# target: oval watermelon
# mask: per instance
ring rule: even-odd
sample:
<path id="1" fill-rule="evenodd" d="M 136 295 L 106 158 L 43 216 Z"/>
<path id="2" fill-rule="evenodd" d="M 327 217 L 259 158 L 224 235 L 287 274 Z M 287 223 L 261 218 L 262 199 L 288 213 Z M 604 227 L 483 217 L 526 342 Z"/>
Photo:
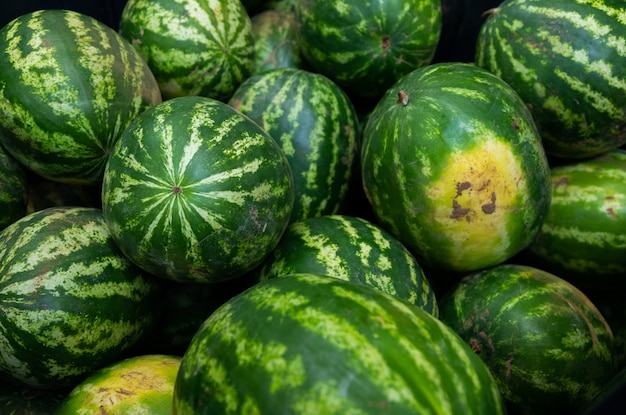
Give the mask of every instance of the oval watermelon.
<path id="1" fill-rule="evenodd" d="M 70 10 L 44 9 L 19 16 L 0 30 L 0 144 L 23 165 L 46 178 L 67 182 L 89 184 L 99 183 L 110 151 L 119 136 L 132 119 L 152 105 L 162 101 L 157 83 L 147 64 L 130 44 L 111 28 L 91 17 Z"/>
<path id="2" fill-rule="evenodd" d="M 504 414 L 502 400 L 493 378 L 484 364 L 452 330 L 426 311 L 368 286 L 312 274 L 294 274 L 263 281 L 228 301 L 211 315 L 195 335 L 183 358 L 174 390 L 174 413 L 179 414 L 378 414 L 411 415 L 423 413 L 456 414 Z"/>
<path id="3" fill-rule="evenodd" d="M 27 215 L 5 228 L 0 235 L 0 370 L 22 384 L 45 388 L 59 388 L 68 387 L 85 375 L 100 367 L 113 362 L 137 343 L 153 324 L 158 314 L 157 306 L 161 291 L 158 280 L 144 273 L 126 258 L 115 243 L 106 224 L 101 210 L 93 208 L 65 207 L 46 209 Z"/>
<path id="4" fill-rule="evenodd" d="M 533 267 L 514 264 L 503 264 L 489 269 L 470 274 L 458 283 L 440 302 L 441 320 L 457 332 L 473 349 L 491 370 L 505 399 L 515 410 L 525 414 L 569 414 L 590 401 L 614 375 L 612 330 L 597 308 L 586 295 L 562 278 Z"/>
<path id="5" fill-rule="evenodd" d="M 253 73 L 255 62 L 254 38 L 252 32 L 250 18 L 241 0 L 129 0 L 124 7 L 120 21 L 120 34 L 139 51 L 156 77 L 164 100 L 180 96 L 197 95 L 226 100 L 240 83 Z"/>
<path id="6" fill-rule="evenodd" d="M 227 103 L 256 122 L 273 138 L 278 142 L 290 165 L 294 180 L 295 199 L 291 217 L 292 222 L 310 217 L 339 213 L 345 206 L 357 154 L 357 143 L 359 131 L 359 123 L 356 112 L 350 100 L 340 87 L 323 75 L 296 68 L 284 68 L 264 72 L 248 78 L 235 92 Z"/>
<path id="7" fill-rule="evenodd" d="M 506 0 L 494 9 L 482 26 L 478 38 L 475 62 L 500 77 L 515 89 L 530 108 L 548 154 L 565 158 L 584 158 L 599 155 L 626 143 L 626 57 L 623 40 L 626 36 L 623 0 Z"/>
<path id="8" fill-rule="evenodd" d="M 277 143 L 252 120 L 221 101 L 206 97 L 189 96 L 170 99 L 144 112 L 124 132 L 112 152 L 104 174 L 102 197 L 103 212 L 113 237 L 127 257 L 147 271 L 162 278 L 185 282 L 211 282 L 236 277 L 256 267 L 274 248 L 289 222 L 294 198 L 293 179 L 287 159 Z"/>
<path id="9" fill-rule="evenodd" d="M 361 166 L 364 189 L 379 222 L 413 252 L 420 263 L 432 268 L 459 271 L 475 270 L 497 264 L 511 257 L 526 247 L 537 233 L 549 209 L 551 192 L 549 165 L 531 115 L 517 94 L 503 81 L 485 70 L 470 64 L 454 63 L 440 63 L 413 71 L 388 90 L 368 118 L 363 135 Z"/>
<path id="10" fill-rule="evenodd" d="M 438 316 L 438 308 L 434 291 L 420 266 L 412 254 L 394 237 L 376 224 L 362 218 L 343 215 L 325 215 L 292 223 L 286 230 L 278 244 L 257 272 L 261 280 L 297 273 L 307 273 L 330 276 L 362 284 L 368 285 L 420 307 L 436 317 Z"/>

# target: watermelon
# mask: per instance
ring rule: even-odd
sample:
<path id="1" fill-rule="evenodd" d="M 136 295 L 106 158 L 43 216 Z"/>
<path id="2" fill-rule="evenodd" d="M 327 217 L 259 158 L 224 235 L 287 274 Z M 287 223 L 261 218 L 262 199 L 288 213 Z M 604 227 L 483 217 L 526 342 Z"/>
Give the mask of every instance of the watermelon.
<path id="1" fill-rule="evenodd" d="M 166 279 L 184 282 L 212 282 L 237 277 L 259 265 L 275 246 L 289 222 L 294 198 L 293 177 L 285 155 L 275 141 L 259 126 L 250 119 L 221 101 L 209 97 L 185 96 L 164 101 L 143 113 L 124 131 L 111 154 L 105 170 L 102 188 L 102 209 L 113 238 L 128 258 L 149 273 Z"/>
<path id="2" fill-rule="evenodd" d="M 257 272 L 260 280 L 298 273 L 308 273 L 330 276 L 358 283 L 369 285 L 420 307 L 436 317 L 438 316 L 438 309 L 434 291 L 420 266 L 412 254 L 397 239 L 374 223 L 362 218 L 344 215 L 328 215 L 307 219 L 293 223 L 288 227 L 277 246 Z"/>
<path id="3" fill-rule="evenodd" d="M 440 300 L 440 319 L 458 333 L 486 364 L 496 379 L 503 396 L 511 407 L 523 414 L 569 414 L 590 401 L 614 375 L 612 331 L 603 316 L 586 295 L 564 279 L 537 268 L 509 263 L 472 273 L 463 278 L 451 291 Z"/>
<path id="4" fill-rule="evenodd" d="M 325 76 L 297 68 L 284 68 L 264 72 L 248 78 L 235 92 L 227 103 L 260 125 L 269 135 L 277 141 L 288 159 L 294 179 L 295 199 L 290 221 L 340 212 L 345 205 L 357 154 L 357 143 L 359 136 L 359 121 L 351 101 L 341 88 Z"/>
<path id="5" fill-rule="evenodd" d="M 546 153 L 560 158 L 583 158 L 595 156 L 626 143 L 626 57 L 624 41 L 626 34 L 625 8 L 623 0 L 506 0 L 493 10 L 481 28 L 476 49 L 476 63 L 500 77 L 515 89 L 530 108 L 542 138 Z"/>
<path id="6" fill-rule="evenodd" d="M 281 9 L 268 9 L 251 16 L 252 33 L 254 37 L 255 53 L 255 64 L 254 75 L 268 70 L 282 68 L 299 68 L 303 66 L 299 43 L 297 36 L 297 28 L 294 11 Z"/>
<path id="7" fill-rule="evenodd" d="M 294 274 L 263 281 L 231 299 L 215 311 L 202 325 L 184 354 L 174 390 L 174 411 L 177 415 L 192 414 L 412 414 L 430 413 L 449 414 L 504 414 L 502 400 L 494 379 L 480 358 L 447 326 L 424 310 L 369 286 L 313 274 Z"/>
<path id="8" fill-rule="evenodd" d="M 353 97 L 379 97 L 401 76 L 411 71 L 429 64 L 433 58 L 440 35 L 442 16 L 440 0 L 352 0 L 339 2 L 334 0 L 302 0 L 296 4 L 296 19 L 298 23 L 301 51 L 311 70 L 326 75 L 346 90 Z"/>
<path id="9" fill-rule="evenodd" d="M 73 183 L 92 184 L 99 182 L 110 150 L 130 121 L 147 108 L 162 100 L 155 78 L 146 63 L 132 46 L 111 28 L 89 16 L 67 10 L 45 9 L 22 15 L 0 29 L 0 145 L 24 166 L 38 174 L 49 179 Z"/>
<path id="10" fill-rule="evenodd" d="M 418 261 L 429 268 L 465 272 L 492 266 L 502 262 L 524 249 L 538 232 L 549 208 L 551 195 L 550 168 L 532 117 L 518 95 L 500 78 L 474 65 L 462 63 L 438 63 L 408 73 L 385 93 L 368 118 L 363 135 L 361 167 L 364 190 L 381 225 L 402 242 L 415 254 Z"/>
<path id="11" fill-rule="evenodd" d="M 27 212 L 28 196 L 29 186 L 27 182 L 26 172 L 20 164 L 0 146 L 0 231 L 10 224 L 24 216 Z"/>
<path id="12" fill-rule="evenodd" d="M 163 98 L 168 99 L 181 96 L 198 95 L 225 101 L 238 85 L 253 73 L 255 62 L 255 50 L 250 18 L 246 9 L 240 0 L 129 0 L 124 7 L 120 21 L 120 34 L 140 52 L 157 79 Z"/>
<path id="13" fill-rule="evenodd" d="M 68 387 L 88 373 L 115 360 L 136 343 L 154 322 L 158 313 L 157 306 L 161 291 L 157 279 L 145 274 L 125 257 L 115 244 L 100 209 L 77 207 L 47 208 L 27 215 L 5 228 L 0 235 L 0 372 L 23 384 L 48 389 Z"/>
<path id="14" fill-rule="evenodd" d="M 611 290 L 626 286 L 626 198 L 626 150 L 616 149 L 596 157 L 553 166 L 551 170 L 552 184 L 551 206 L 537 236 L 528 248 L 530 261 L 535 261 L 536 266 L 567 279 L 583 290 Z"/>
<path id="15" fill-rule="evenodd" d="M 173 392 L 178 370 L 180 366 L 181 357 L 166 355 L 138 355 L 115 362 L 92 373 L 85 379 L 75 385 L 59 406 L 54 415 L 97 414 L 167 415 L 171 415 Z"/>

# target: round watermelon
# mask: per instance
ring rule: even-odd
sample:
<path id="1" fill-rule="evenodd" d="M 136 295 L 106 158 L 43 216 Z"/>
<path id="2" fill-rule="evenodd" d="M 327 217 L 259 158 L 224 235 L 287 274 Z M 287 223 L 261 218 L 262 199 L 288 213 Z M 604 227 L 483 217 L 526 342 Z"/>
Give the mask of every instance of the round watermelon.
<path id="1" fill-rule="evenodd" d="M 282 68 L 261 73 L 247 79 L 235 92 L 228 103 L 260 125 L 280 146 L 287 158 L 293 174 L 295 197 L 291 218 L 291 222 L 311 217 L 339 213 L 345 207 L 357 156 L 357 144 L 359 133 L 359 121 L 351 101 L 341 88 L 325 76 L 297 68 Z"/>
<path id="2" fill-rule="evenodd" d="M 438 63 L 410 72 L 388 90 L 371 113 L 365 126 L 361 156 L 361 169 L 364 189 L 380 224 L 407 246 L 416 256 L 419 262 L 431 268 L 463 272 L 492 266 L 502 262 L 526 248 L 538 232 L 550 206 L 551 188 L 549 165 L 538 133 L 529 111 L 514 90 L 498 77 L 472 64 L 456 63 Z"/>
<path id="3" fill-rule="evenodd" d="M 255 47 L 250 18 L 241 0 L 128 0 L 124 8 L 120 20 L 120 34 L 139 51 L 156 77 L 164 100 L 179 96 L 198 95 L 225 101 L 238 85 L 253 73 L 255 64 Z"/>
<path id="4" fill-rule="evenodd" d="M 261 280 L 297 273 L 309 273 L 329 276 L 362 284 L 368 285 L 420 307 L 436 317 L 438 316 L 438 308 L 434 291 L 418 262 L 405 246 L 389 233 L 374 223 L 362 218 L 344 215 L 325 215 L 292 223 L 286 230 L 278 244 L 257 272 Z"/>
<path id="5" fill-rule="evenodd" d="M 50 179 L 73 183 L 92 184 L 99 183 L 110 151 L 119 136 L 132 119 L 152 105 L 162 101 L 156 80 L 146 63 L 135 49 L 115 31 L 92 17 L 68 10 L 42 9 L 16 18 L 0 30 L 0 144 L 23 165 L 40 175 Z"/>
<path id="6" fill-rule="evenodd" d="M 313 274 L 293 274 L 263 281 L 229 300 L 206 320 L 194 337 L 182 360 L 174 391 L 174 411 L 177 415 L 196 414 L 373 414 L 415 415 L 424 413 L 455 414 L 504 414 L 502 400 L 492 375 L 477 355 L 447 326 L 424 310 L 369 286 Z"/>
<path id="7" fill-rule="evenodd" d="M 142 114 L 125 130 L 113 150 L 105 170 L 102 191 L 102 209 L 113 238 L 129 259 L 148 272 L 163 278 L 183 282 L 213 282 L 239 276 L 259 265 L 275 246 L 289 222 L 294 198 L 293 178 L 287 159 L 277 143 L 259 126 L 250 119 L 226 104 L 213 98 L 197 96 L 173 98 L 153 107 Z"/>
<path id="8" fill-rule="evenodd" d="M 156 355 L 138 355 L 115 362 L 94 372 L 74 386 L 56 410 L 55 415 L 98 414 L 166 415 L 172 415 L 172 403 L 174 386 L 182 358 L 178 356 Z"/>
<path id="9" fill-rule="evenodd" d="M 429 64 L 434 55 L 441 31 L 442 13 L 440 0 L 349 0 L 340 2 L 333 0 L 304 0 L 297 2 L 295 11 L 302 54 L 312 70 L 327 76 L 345 89 L 353 97 L 379 97 L 401 76 L 411 71 Z"/>
<path id="10" fill-rule="evenodd" d="M 626 35 L 623 0 L 506 0 L 490 12 L 479 33 L 475 60 L 477 64 L 500 77 L 515 89 L 531 110 L 548 154 L 564 158 L 584 158 L 599 155 L 626 143 L 626 55 L 624 51 L 624 39 Z"/>
<path id="11" fill-rule="evenodd" d="M 613 334 L 604 317 L 586 295 L 564 279 L 537 268 L 514 264 L 503 264 L 467 275 L 440 302 L 440 319 L 458 333 L 486 364 L 494 376 L 504 397 L 512 408 L 524 414 L 571 414 L 592 399 L 614 375 L 613 354 Z"/>
<path id="12" fill-rule="evenodd" d="M 158 280 L 144 273 L 124 256 L 114 241 L 100 209 L 76 207 L 47 208 L 25 216 L 4 229 L 0 234 L 0 372 L 23 384 L 47 389 L 68 387 L 97 368 L 112 363 L 133 346 L 150 329 L 159 312 L 157 307 L 161 292 Z"/>

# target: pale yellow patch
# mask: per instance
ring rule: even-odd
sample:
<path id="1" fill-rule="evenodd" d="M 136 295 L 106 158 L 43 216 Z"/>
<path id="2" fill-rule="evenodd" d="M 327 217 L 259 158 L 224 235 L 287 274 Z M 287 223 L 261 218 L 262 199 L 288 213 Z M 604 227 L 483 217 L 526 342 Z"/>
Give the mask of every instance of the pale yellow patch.
<path id="1" fill-rule="evenodd" d="M 451 244 L 450 259 L 453 265 L 471 269 L 476 264 L 484 263 L 486 258 L 504 256 L 509 246 L 509 237 L 506 226 L 511 216 L 516 214 L 520 194 L 524 194 L 526 185 L 522 168 L 508 145 L 495 139 L 487 139 L 472 150 L 463 150 L 451 155 L 447 170 L 427 191 L 430 200 L 435 207 L 433 220 L 439 225 L 442 238 Z"/>

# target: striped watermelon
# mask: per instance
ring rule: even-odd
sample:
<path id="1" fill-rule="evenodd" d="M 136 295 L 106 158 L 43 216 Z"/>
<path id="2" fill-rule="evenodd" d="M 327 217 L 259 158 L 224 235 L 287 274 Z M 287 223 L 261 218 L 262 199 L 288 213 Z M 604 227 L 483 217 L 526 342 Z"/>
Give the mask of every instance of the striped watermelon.
<path id="1" fill-rule="evenodd" d="M 257 74 L 268 70 L 282 68 L 299 68 L 303 66 L 302 58 L 298 39 L 297 38 L 297 26 L 294 12 L 289 10 L 279 9 L 268 9 L 251 16 L 252 32 L 254 37 L 255 51 L 255 68 L 254 73 Z"/>
<path id="2" fill-rule="evenodd" d="M 122 254 L 113 240 L 100 210 L 93 208 L 68 207 L 64 208 L 50 208 L 27 215 L 4 229 L 0 234 L 0 333 L 0 372 L 23 384 L 44 388 L 61 388 L 69 386 L 88 373 L 115 360 L 137 342 L 153 323 L 157 314 L 157 302 L 160 292 L 157 280 L 143 273 Z"/>
<path id="3" fill-rule="evenodd" d="M 181 362 L 181 357 L 165 355 L 137 355 L 113 363 L 94 372 L 74 386 L 53 415 L 100 414 L 159 415 L 172 415 L 172 404 L 173 392 L 178 370 Z"/>
<path id="4" fill-rule="evenodd" d="M 384 292 L 412 303 L 437 317 L 438 309 L 434 291 L 420 266 L 411 253 L 393 236 L 377 225 L 362 218 L 343 215 L 326 215 L 292 223 L 286 230 L 277 246 L 257 272 L 261 280 L 297 273 L 308 273 L 330 276 L 372 286 Z"/>
<path id="5" fill-rule="evenodd" d="M 524 249 L 537 233 L 549 209 L 551 190 L 549 165 L 531 115 L 517 94 L 503 81 L 485 70 L 470 64 L 456 63 L 438 63 L 413 71 L 387 91 L 369 117 L 364 130 L 361 165 L 364 187 L 378 221 L 413 252 L 420 263 L 431 268 L 458 271 L 475 270 L 498 264 Z"/>
<path id="6" fill-rule="evenodd" d="M 153 107 L 142 114 L 125 130 L 112 152 L 104 173 L 102 196 L 102 208 L 113 237 L 126 255 L 135 263 L 150 273 L 168 279 L 187 282 L 209 282 L 231 278 L 242 274 L 257 266 L 274 247 L 288 224 L 294 199 L 293 180 L 287 159 L 277 143 L 254 122 L 223 102 L 207 97 L 187 96 L 173 98 Z"/>
<path id="7" fill-rule="evenodd" d="M 339 2 L 334 0 L 303 0 L 296 3 L 296 17 L 299 27 L 299 36 L 302 53 L 306 61 L 314 71 L 325 75 L 347 90 L 351 96 L 364 97 L 378 97 L 399 78 L 406 73 L 431 63 L 440 35 L 442 16 L 440 0 L 352 0 Z"/>
<path id="8" fill-rule="evenodd" d="M 621 0 L 506 0 L 495 9 L 482 27 L 478 39 L 476 55 L 477 64 L 500 77 L 513 87 L 530 108 L 543 140 L 547 154 L 565 158 L 581 158 L 595 156 L 626 143 L 626 47 L 624 43 L 626 36 L 625 3 Z"/>
<path id="9" fill-rule="evenodd" d="M 293 274 L 263 281 L 228 301 L 211 315 L 197 332 L 183 358 L 174 390 L 174 413 L 179 414 L 395 414 L 504 414 L 501 398 L 494 380 L 485 365 L 452 330 L 426 311 L 368 286 L 312 274 Z"/>
<path id="10" fill-rule="evenodd" d="M 582 405 L 589 402 L 614 375 L 614 367 L 612 362 L 613 336 L 611 330 L 603 316 L 585 294 L 563 279 L 534 267 L 514 264 L 504 264 L 467 275 L 440 302 L 441 320 L 457 332 L 487 365 L 496 379 L 503 396 L 515 411 L 525 414 L 571 414 Z"/>
<path id="11" fill-rule="evenodd" d="M 0 144 L 23 165 L 47 178 L 61 181 L 92 184 L 99 182 L 110 150 L 130 121 L 147 108 L 161 101 L 161 96 L 155 79 L 147 65 L 134 48 L 112 29 L 93 18 L 73 11 L 45 9 L 19 16 L 0 30 Z"/>
<path id="12" fill-rule="evenodd" d="M 626 150 L 616 149 L 594 158 L 556 165 L 551 169 L 552 185 L 552 198 L 550 209 L 537 237 L 528 247 L 530 260 L 537 261 L 538 266 L 568 280 L 584 290 L 611 290 L 626 287 L 626 187 Z"/>
<path id="13" fill-rule="evenodd" d="M 28 194 L 29 187 L 27 182 L 26 173 L 20 164 L 0 146 L 0 231 L 10 224 L 24 216 L 27 212 Z"/>
<path id="14" fill-rule="evenodd" d="M 359 123 L 355 109 L 343 90 L 325 76 L 296 68 L 284 68 L 265 72 L 247 79 L 235 92 L 227 103 L 256 122 L 279 143 L 289 162 L 294 178 L 295 199 L 291 217 L 292 221 L 329 214 L 339 213 L 345 205 L 357 150 Z"/>
<path id="15" fill-rule="evenodd" d="M 252 33 L 250 17 L 240 0 L 129 0 L 124 7 L 120 21 L 120 34 L 132 44 L 143 56 L 157 79 L 163 98 L 168 99 L 179 96 L 200 95 L 222 100 L 226 100 L 238 85 L 253 73 L 255 62 L 254 39 Z"/>

